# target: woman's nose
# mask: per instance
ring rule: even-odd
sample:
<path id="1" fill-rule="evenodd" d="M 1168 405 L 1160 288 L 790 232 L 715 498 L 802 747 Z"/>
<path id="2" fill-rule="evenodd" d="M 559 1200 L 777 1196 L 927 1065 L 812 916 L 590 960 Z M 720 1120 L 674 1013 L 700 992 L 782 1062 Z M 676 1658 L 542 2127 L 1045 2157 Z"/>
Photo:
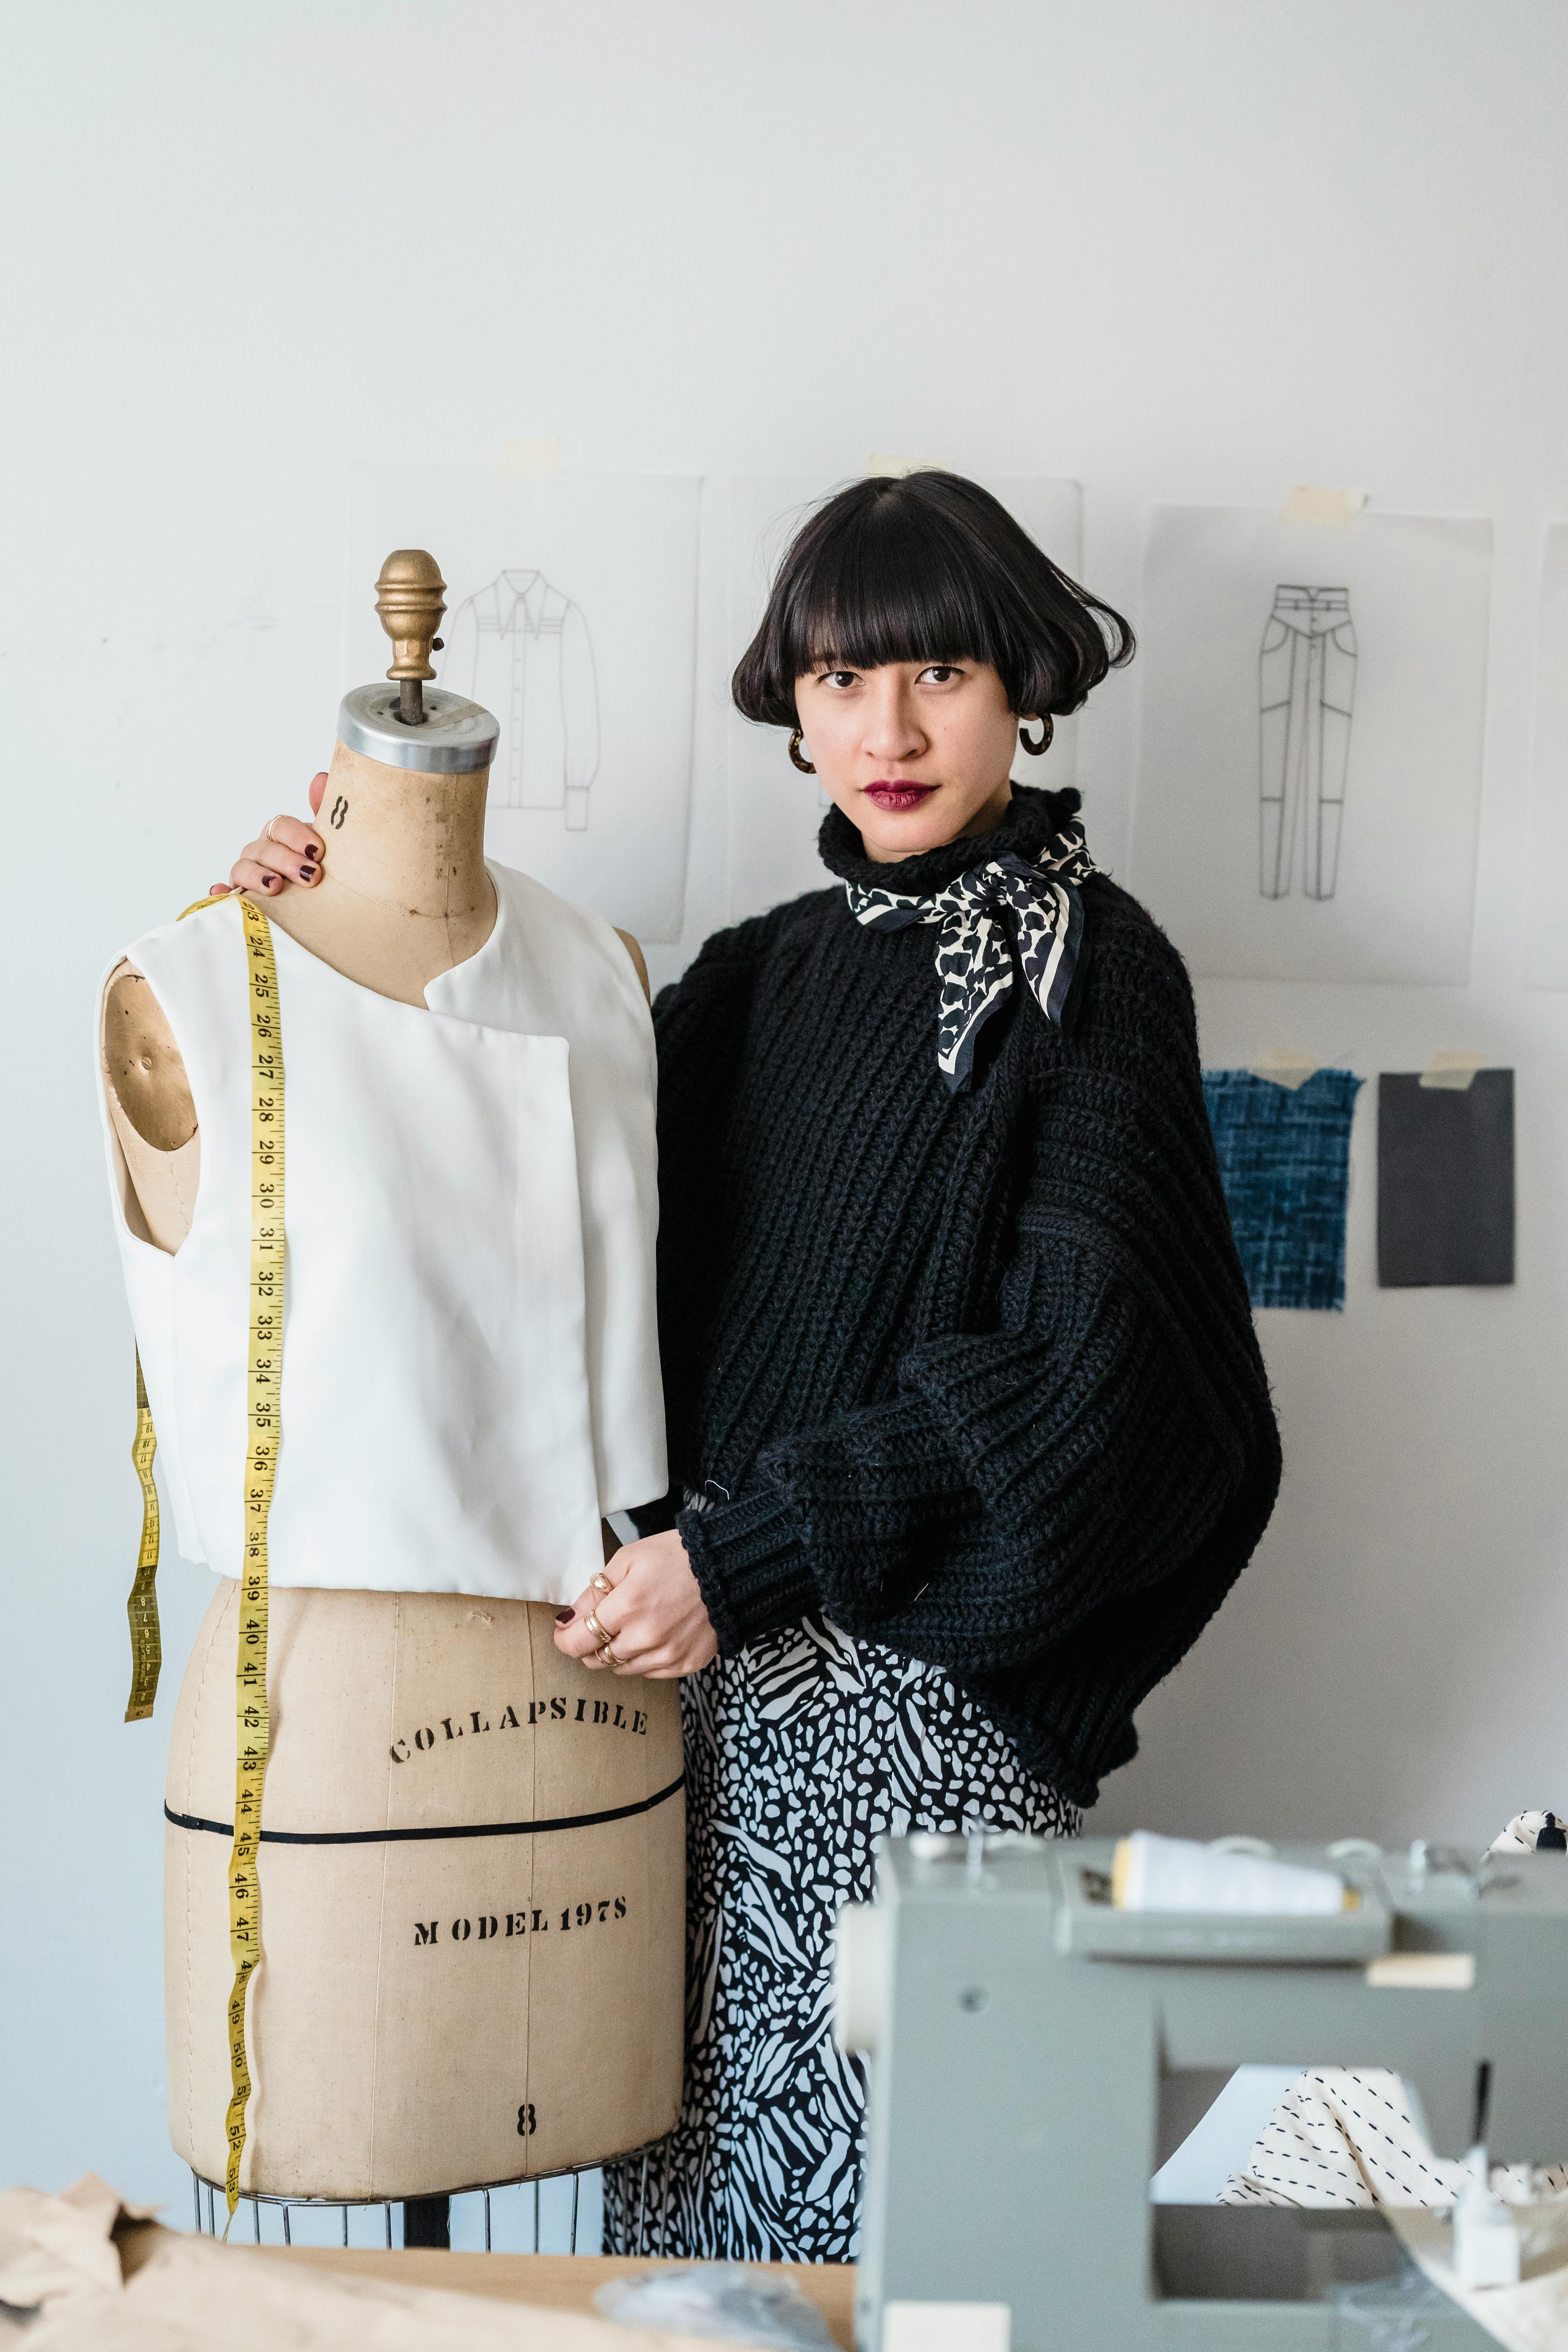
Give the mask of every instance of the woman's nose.
<path id="1" fill-rule="evenodd" d="M 909 698 L 898 690 L 889 690 L 875 698 L 868 712 L 863 740 L 865 750 L 876 759 L 902 760 L 917 757 L 925 747 L 925 740 Z"/>

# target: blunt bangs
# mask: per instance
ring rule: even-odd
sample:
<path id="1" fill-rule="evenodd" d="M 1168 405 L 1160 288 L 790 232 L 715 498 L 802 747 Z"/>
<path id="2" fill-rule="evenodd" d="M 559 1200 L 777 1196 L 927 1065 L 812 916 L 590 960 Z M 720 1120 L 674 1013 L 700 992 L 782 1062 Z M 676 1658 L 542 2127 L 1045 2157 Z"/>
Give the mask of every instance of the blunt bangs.
<path id="1" fill-rule="evenodd" d="M 1004 682 L 1010 709 L 1021 716 L 1075 710 L 1111 666 L 1131 659 L 1134 640 L 1127 622 L 1062 573 L 989 492 L 961 477 L 933 470 L 899 478 L 871 478 L 835 494 L 803 524 L 779 568 L 761 626 L 733 675 L 733 701 L 748 719 L 794 728 L 795 679 L 825 665 L 869 669 L 891 663 L 973 660 L 994 666 Z"/>

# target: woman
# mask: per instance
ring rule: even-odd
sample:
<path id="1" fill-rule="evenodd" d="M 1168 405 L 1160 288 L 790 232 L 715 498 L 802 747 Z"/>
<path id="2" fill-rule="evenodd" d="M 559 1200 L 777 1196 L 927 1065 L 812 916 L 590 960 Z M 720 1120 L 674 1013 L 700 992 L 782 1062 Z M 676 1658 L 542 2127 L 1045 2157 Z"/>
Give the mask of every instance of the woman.
<path id="1" fill-rule="evenodd" d="M 733 686 L 742 712 L 782 730 L 833 801 L 819 843 L 835 884 L 715 937 L 655 1008 L 660 1066 L 660 1316 L 674 1488 L 559 1624 L 559 1646 L 613 1673 L 683 1676 L 689 1779 L 689 2059 L 682 2122 L 647 2173 L 647 2235 L 669 2252 L 843 2261 L 856 2252 L 864 2078 L 830 2041 L 831 1944 L 837 1906 L 871 1895 L 875 1839 L 913 1828 L 1074 1833 L 1104 1774 L 1134 1754 L 1133 1710 L 1188 1649 L 1246 1563 L 1272 1510 L 1279 1444 L 1204 1112 L 1192 999 L 1181 961 L 1144 911 L 1092 865 L 1070 793 L 1013 782 L 1014 747 L 1044 753 L 1053 725 L 1132 651 L 1127 624 L 1058 572 L 988 493 L 954 475 L 861 481 L 828 501 L 799 532 Z M 320 857 L 314 835 L 280 819 L 233 878 L 271 891 Z M 642 2168 L 608 2174 L 606 2243 L 639 2243 Z"/>

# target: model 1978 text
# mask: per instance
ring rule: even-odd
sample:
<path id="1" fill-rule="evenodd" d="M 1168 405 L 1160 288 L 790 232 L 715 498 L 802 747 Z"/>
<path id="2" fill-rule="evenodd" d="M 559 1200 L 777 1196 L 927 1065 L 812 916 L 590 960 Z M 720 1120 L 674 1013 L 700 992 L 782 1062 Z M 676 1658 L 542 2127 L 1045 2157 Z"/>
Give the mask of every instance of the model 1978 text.
<path id="1" fill-rule="evenodd" d="M 557 1912 L 540 1907 L 454 1919 L 447 1928 L 446 1940 L 453 1944 L 483 1943 L 549 1931 L 553 1924 L 557 1932 L 567 1933 L 613 1919 L 625 1919 L 627 1910 L 626 1898 L 618 1896 L 571 1904 Z M 442 1942 L 440 1921 L 433 1920 L 414 1923 L 414 1940 L 416 1947 L 437 1947 Z"/>

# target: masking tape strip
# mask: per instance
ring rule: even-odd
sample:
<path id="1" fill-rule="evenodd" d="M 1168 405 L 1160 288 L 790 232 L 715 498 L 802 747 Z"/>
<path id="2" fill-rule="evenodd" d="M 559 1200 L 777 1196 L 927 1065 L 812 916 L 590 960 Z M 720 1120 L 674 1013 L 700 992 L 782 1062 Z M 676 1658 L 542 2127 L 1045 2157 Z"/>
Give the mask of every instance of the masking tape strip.
<path id="1" fill-rule="evenodd" d="M 495 471 L 499 478 L 547 478 L 559 477 L 563 471 L 561 436 L 531 436 L 508 439 L 503 445 L 497 461 Z"/>
<path id="2" fill-rule="evenodd" d="M 904 455 L 883 451 L 873 451 L 867 457 L 864 470 L 867 477 L 884 477 L 902 478 L 924 470 L 948 470 L 938 461 L 913 457 Z"/>
<path id="3" fill-rule="evenodd" d="M 639 1816 L 661 1806 L 685 1787 L 685 1772 L 654 1795 L 619 1807 L 576 1816 L 490 1823 L 419 1826 L 343 1832 L 289 1832 L 263 1827 L 258 1842 L 291 1845 L 348 1845 L 435 1841 L 463 1838 L 544 1834 L 595 1826 Z M 232 1824 L 177 1812 L 164 1803 L 165 1819 L 173 1825 L 187 1831 L 233 1836 Z"/>
<path id="4" fill-rule="evenodd" d="M 1439 1051 L 1433 1054 L 1419 1076 L 1418 1084 L 1424 1089 L 1468 1091 L 1479 1071 L 1488 1066 L 1487 1056 L 1474 1053 L 1456 1051 Z"/>
<path id="5" fill-rule="evenodd" d="M 1279 515 L 1281 521 L 1329 525 L 1344 523 L 1366 508 L 1367 493 L 1361 490 L 1300 485 L 1290 488 Z"/>
<path id="6" fill-rule="evenodd" d="M 1258 1061 L 1248 1066 L 1248 1075 L 1291 1091 L 1297 1090 L 1323 1066 L 1316 1060 L 1291 1048 L 1276 1046 Z"/>

